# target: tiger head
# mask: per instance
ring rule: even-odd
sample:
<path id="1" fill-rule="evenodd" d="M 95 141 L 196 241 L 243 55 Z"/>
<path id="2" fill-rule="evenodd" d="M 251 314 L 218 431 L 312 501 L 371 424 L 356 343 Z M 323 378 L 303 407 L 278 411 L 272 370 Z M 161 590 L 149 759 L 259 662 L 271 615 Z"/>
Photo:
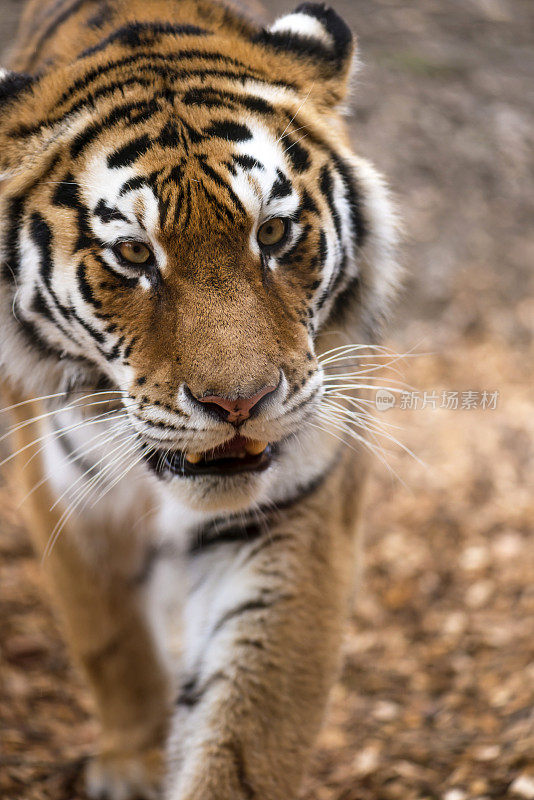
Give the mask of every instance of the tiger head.
<path id="1" fill-rule="evenodd" d="M 325 6 L 306 3 L 265 29 L 225 13 L 222 22 L 215 12 L 180 22 L 109 20 L 107 32 L 69 64 L 58 60 L 37 76 L 4 72 L 0 82 L 1 324 L 0 362 L 5 375 L 39 396 L 82 385 L 116 390 L 147 462 L 160 479 L 177 487 L 192 505 L 206 501 L 234 507 L 255 498 L 291 451 L 312 454 L 317 471 L 332 454 L 335 442 L 320 455 L 314 418 L 323 393 L 324 373 L 317 357 L 332 332 L 346 331 L 352 342 L 375 340 L 398 279 L 392 252 L 395 226 L 386 191 L 370 164 L 352 154 L 341 113 L 353 62 L 353 37 L 344 22 Z"/>

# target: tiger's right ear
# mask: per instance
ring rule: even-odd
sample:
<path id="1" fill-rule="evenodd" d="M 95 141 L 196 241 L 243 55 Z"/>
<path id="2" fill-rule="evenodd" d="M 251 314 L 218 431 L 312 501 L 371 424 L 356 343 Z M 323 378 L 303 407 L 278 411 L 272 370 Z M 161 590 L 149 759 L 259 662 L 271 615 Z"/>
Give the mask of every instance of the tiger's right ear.
<path id="1" fill-rule="evenodd" d="M 0 117 L 2 113 L 4 104 L 17 98 L 18 96 L 32 85 L 34 79 L 29 75 L 0 68 Z"/>

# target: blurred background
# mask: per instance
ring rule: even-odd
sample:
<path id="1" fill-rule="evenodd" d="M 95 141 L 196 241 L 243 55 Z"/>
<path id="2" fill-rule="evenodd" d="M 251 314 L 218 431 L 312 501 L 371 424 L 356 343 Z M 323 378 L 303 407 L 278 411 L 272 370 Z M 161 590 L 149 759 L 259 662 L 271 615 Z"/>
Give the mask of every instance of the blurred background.
<path id="1" fill-rule="evenodd" d="M 400 369 L 412 390 L 379 418 L 399 426 L 396 435 L 423 464 L 393 445 L 387 457 L 388 468 L 377 461 L 367 498 L 365 565 L 346 647 L 345 667 L 337 685 L 304 792 L 305 800 L 485 800 L 489 798 L 534 798 L 534 443 L 534 292 L 534 2 L 530 0 L 332 0 L 357 34 L 362 65 L 351 100 L 353 140 L 359 153 L 371 158 L 389 179 L 405 225 L 403 259 L 409 278 L 388 343 L 393 350 L 425 353 L 405 360 Z M 10 800 L 81 800 L 77 766 L 91 752 L 96 731 L 83 685 L 70 665 L 41 588 L 38 568 L 5 487 L 0 489 L 0 797 Z M 22 2 L 0 0 L 1 47 L 10 43 Z M 269 15 L 289 10 L 287 2 L 270 0 Z"/>

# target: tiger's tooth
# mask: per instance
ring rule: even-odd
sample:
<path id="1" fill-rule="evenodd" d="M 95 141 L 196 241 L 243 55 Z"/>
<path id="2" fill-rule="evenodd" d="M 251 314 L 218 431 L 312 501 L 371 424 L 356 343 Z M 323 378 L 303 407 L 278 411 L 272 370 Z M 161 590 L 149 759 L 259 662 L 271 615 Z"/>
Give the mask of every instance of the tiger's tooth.
<path id="1" fill-rule="evenodd" d="M 198 464 L 202 459 L 202 455 L 198 453 L 188 452 L 185 455 L 186 460 L 190 463 L 194 464 Z"/>
<path id="2" fill-rule="evenodd" d="M 268 446 L 268 442 L 259 441 L 255 440 L 247 440 L 245 446 L 246 450 L 249 455 L 258 455 L 262 453 L 266 448 Z"/>

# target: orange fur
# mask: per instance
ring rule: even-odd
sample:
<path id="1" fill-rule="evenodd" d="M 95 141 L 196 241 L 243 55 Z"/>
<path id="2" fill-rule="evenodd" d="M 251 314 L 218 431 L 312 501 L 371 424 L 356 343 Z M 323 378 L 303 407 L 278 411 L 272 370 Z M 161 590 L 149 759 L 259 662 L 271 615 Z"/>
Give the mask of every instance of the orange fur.
<path id="1" fill-rule="evenodd" d="M 338 343 L 373 340 L 393 294 L 396 274 L 390 252 L 394 239 L 387 196 L 371 167 L 351 153 L 339 109 L 350 74 L 353 47 L 345 25 L 322 7 L 300 9 L 281 29 L 265 29 L 241 11 L 257 11 L 256 2 L 225 4 L 210 0 L 30 0 L 12 56 L 12 68 L 32 76 L 5 80 L 0 125 L 1 306 L 3 387 L 13 408 L 16 479 L 26 519 L 64 624 L 66 638 L 91 687 L 102 728 L 100 751 L 87 776 L 91 795 L 119 800 L 157 796 L 162 782 L 162 744 L 169 740 L 165 788 L 168 800 L 287 800 L 296 794 L 336 671 L 353 582 L 357 524 L 367 462 L 363 450 L 347 447 L 338 409 L 328 426 L 320 415 L 321 385 L 333 379 L 320 356 Z M 166 545 L 180 558 L 171 582 L 183 591 L 183 675 L 168 659 L 149 620 L 147 587 Z M 280 449 L 266 473 L 196 480 L 180 477 L 176 453 L 201 453 L 208 466 L 218 449 L 233 442 L 271 442 Z M 102 414 L 111 448 L 121 437 L 113 425 L 129 426 L 127 444 L 110 451 L 124 470 L 115 493 L 88 503 L 101 487 L 114 489 L 114 472 L 94 457 L 80 467 L 68 436 L 84 436 Z M 198 401 L 221 398 L 232 402 L 259 395 L 267 386 L 280 414 L 259 413 L 235 430 Z M 121 263 L 110 231 L 122 231 L 150 248 L 152 270 Z M 263 250 L 256 235 L 270 202 L 286 224 L 285 250 Z M 250 141 L 265 151 L 248 155 L 238 148 Z M 138 442 L 154 456 L 150 472 Z M 87 482 L 86 503 L 74 488 Z M 79 440 L 86 457 L 93 439 Z"/>

